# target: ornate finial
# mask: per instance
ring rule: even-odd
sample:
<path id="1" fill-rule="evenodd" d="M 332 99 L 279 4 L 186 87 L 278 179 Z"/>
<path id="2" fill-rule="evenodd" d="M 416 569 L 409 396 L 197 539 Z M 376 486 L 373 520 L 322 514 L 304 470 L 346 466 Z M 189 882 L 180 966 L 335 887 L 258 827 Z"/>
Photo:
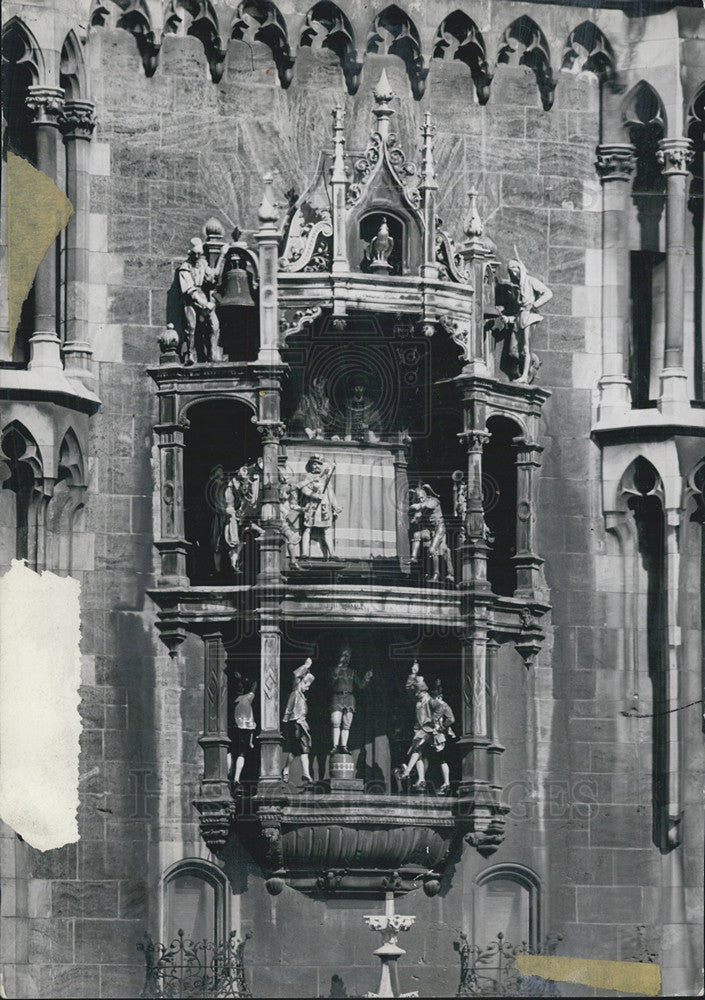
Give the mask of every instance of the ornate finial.
<path id="1" fill-rule="evenodd" d="M 278 213 L 274 197 L 273 186 L 273 176 L 270 172 L 263 177 L 264 189 L 262 200 L 258 210 L 258 216 L 260 223 L 264 226 L 274 226 L 278 220 Z"/>
<path id="2" fill-rule="evenodd" d="M 342 104 L 338 101 L 332 112 L 334 127 L 334 134 L 337 136 L 342 135 L 344 126 L 345 110 Z"/>
<path id="3" fill-rule="evenodd" d="M 375 101 L 378 105 L 385 105 L 389 104 L 395 95 L 389 82 L 385 69 L 383 68 L 379 81 L 374 89 L 373 94 Z"/>
<path id="4" fill-rule="evenodd" d="M 423 170 L 422 187 L 427 188 L 437 188 L 434 158 L 433 155 L 433 137 L 435 130 L 430 113 L 426 112 L 421 130 L 423 141 L 422 147 L 423 161 Z"/>
<path id="5" fill-rule="evenodd" d="M 160 331 L 157 338 L 161 353 L 160 364 L 178 364 L 179 359 L 178 355 L 179 335 L 175 328 L 173 323 L 168 323 L 166 328 Z"/>
<path id="6" fill-rule="evenodd" d="M 220 220 L 215 217 L 210 217 L 205 223 L 203 229 L 205 238 L 212 237 L 222 238 L 224 235 L 224 228 Z"/>
<path id="7" fill-rule="evenodd" d="M 394 95 L 388 80 L 385 69 L 383 69 L 379 80 L 373 92 L 376 107 L 372 110 L 377 120 L 377 130 L 385 143 L 389 135 L 389 120 L 394 113 L 394 109 L 390 105 Z"/>
<path id="8" fill-rule="evenodd" d="M 345 138 L 343 133 L 345 112 L 342 105 L 338 103 L 333 110 L 334 152 L 334 160 L 331 172 L 331 180 L 334 182 L 344 182 L 346 177 L 344 153 L 345 145 Z"/>
<path id="9" fill-rule="evenodd" d="M 469 240 L 480 239 L 483 235 L 483 225 L 477 209 L 477 190 L 473 186 L 468 192 L 468 196 L 470 204 L 469 210 L 465 225 L 465 233 Z"/>

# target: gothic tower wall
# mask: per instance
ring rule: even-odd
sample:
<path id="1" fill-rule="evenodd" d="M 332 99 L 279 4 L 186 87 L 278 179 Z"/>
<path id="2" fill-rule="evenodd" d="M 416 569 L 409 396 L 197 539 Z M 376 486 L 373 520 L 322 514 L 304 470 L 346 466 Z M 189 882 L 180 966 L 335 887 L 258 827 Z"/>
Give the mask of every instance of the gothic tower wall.
<path id="1" fill-rule="evenodd" d="M 364 149 L 369 131 L 371 94 L 384 67 L 395 94 L 395 130 L 404 149 L 415 150 L 424 111 L 434 115 L 438 214 L 459 239 L 470 186 L 477 187 L 479 212 L 502 261 L 518 253 L 554 292 L 531 344 L 542 362 L 537 382 L 552 393 L 542 414 L 538 542 L 551 606 L 544 647 L 529 669 L 510 647 L 501 647 L 498 662 L 502 784 L 509 807 L 505 840 L 490 859 L 466 846 L 450 886 L 430 900 L 418 890 L 398 902 L 399 912 L 416 914 L 416 925 L 404 938 L 403 985 L 425 996 L 446 995 L 458 984 L 456 941 L 461 930 L 485 945 L 477 917 L 483 872 L 498 866 L 535 873 L 532 918 L 541 935 L 561 934 L 561 955 L 616 959 L 637 957 L 641 924 L 659 952 L 665 990 L 697 989 L 702 943 L 702 705 L 702 486 L 685 484 L 703 458 L 702 429 L 641 448 L 675 498 L 668 510 L 688 510 L 680 526 L 680 569 L 669 593 L 680 598 L 679 693 L 678 731 L 679 847 L 654 843 L 653 717 L 662 702 L 654 698 L 644 550 L 605 514 L 630 509 L 620 481 L 639 450 L 628 437 L 606 473 L 600 440 L 592 438 L 603 366 L 604 194 L 595 166 L 596 145 L 630 141 L 620 118 L 622 97 L 644 78 L 664 102 L 666 137 L 683 137 L 688 106 L 702 83 L 705 27 L 701 12 L 683 7 L 650 14 L 547 3 L 480 2 L 460 4 L 482 32 L 494 72 L 488 102 L 480 105 L 469 68 L 460 58 L 431 58 L 447 4 L 403 4 L 416 26 L 428 74 L 423 97 L 416 99 L 405 61 L 393 54 L 367 54 L 356 95 L 349 95 L 337 52 L 299 45 L 307 4 L 286 0 L 278 3 L 296 65 L 285 89 L 272 49 L 261 41 L 226 40 L 235 5 L 215 4 L 227 54 L 221 77 L 213 51 L 198 38 L 151 25 L 159 44 L 157 66 L 142 66 L 155 52 L 115 21 L 131 4 L 79 4 L 6 3 L 3 19 L 19 18 L 32 28 L 48 67 L 55 66 L 68 30 L 79 32 L 97 124 L 89 146 L 85 331 L 100 405 L 88 424 L 86 520 L 92 552 L 75 571 L 81 582 L 82 659 L 79 842 L 42 855 L 2 827 L 4 984 L 9 996 L 135 996 L 143 983 L 143 958 L 136 946 L 146 929 L 157 939 L 167 934 L 163 889 L 164 875 L 182 859 L 214 860 L 201 838 L 193 804 L 202 770 L 203 654 L 201 641 L 191 635 L 172 659 L 159 639 L 149 590 L 157 581 L 156 398 L 145 370 L 157 362 L 156 339 L 174 308 L 174 268 L 209 216 L 254 232 L 264 172 L 274 171 L 277 199 L 306 186 L 330 137 L 330 111 L 339 100 L 347 107 L 348 149 Z M 252 857 L 238 844 L 224 855 L 228 925 L 254 935 L 245 955 L 254 996 L 329 995 L 332 977 L 341 976 L 350 996 L 375 987 L 374 940 L 361 918 L 379 905 L 366 900 L 310 901 L 290 888 L 272 898 Z M 695 229 L 688 213 L 684 264 L 689 395 L 702 405 L 702 374 L 697 372 Z M 579 45 L 571 57 L 571 33 L 590 15 L 608 40 L 618 87 L 602 82 Z M 517 63 L 505 34 L 514 20 L 529 15 L 542 30 L 537 72 Z M 373 12 L 367 3 L 342 2 L 362 58 Z M 666 254 L 665 213 L 646 251 Z M 14 555 L 12 538 L 1 535 L 3 570 Z M 547 68 L 556 76 L 555 96 L 544 86 Z"/>

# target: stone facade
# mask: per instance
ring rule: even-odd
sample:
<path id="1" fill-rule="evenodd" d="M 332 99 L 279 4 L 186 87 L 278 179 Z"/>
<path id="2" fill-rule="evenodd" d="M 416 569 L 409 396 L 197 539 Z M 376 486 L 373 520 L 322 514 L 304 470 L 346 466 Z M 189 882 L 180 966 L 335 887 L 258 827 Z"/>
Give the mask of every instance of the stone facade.
<path id="1" fill-rule="evenodd" d="M 558 954 L 627 960 L 639 957 L 639 924 L 659 956 L 665 992 L 698 990 L 701 975 L 703 886 L 702 587 L 703 434 L 702 275 L 703 76 L 705 21 L 696 6 L 612 4 L 588 12 L 579 5 L 480 0 L 460 5 L 482 35 L 491 82 L 471 73 L 448 25 L 437 33 L 450 8 L 441 3 L 406 3 L 403 13 L 415 27 L 423 66 L 386 51 L 387 28 L 370 29 L 375 10 L 357 0 L 343 2 L 360 66 L 357 78 L 336 49 L 306 44 L 306 4 L 283 0 L 274 43 L 229 25 L 240 16 L 234 3 L 167 5 L 174 17 L 161 22 L 160 4 L 54 2 L 48 6 L 7 2 L 3 13 L 8 32 L 24 24 L 42 55 L 39 85 L 58 88 L 63 39 L 74 30 L 82 66 L 79 99 L 94 102 L 96 123 L 85 149 L 84 250 L 78 277 L 85 391 L 100 398 L 92 414 L 77 417 L 85 470 L 85 518 L 72 572 L 81 582 L 82 659 L 79 842 L 42 854 L 2 827 L 2 919 L 7 996 L 135 996 L 143 986 L 142 934 L 165 935 L 164 876 L 183 858 L 216 861 L 201 838 L 194 801 L 202 775 L 203 643 L 190 634 L 172 658 L 156 630 L 156 609 L 147 592 L 156 585 L 159 504 L 156 394 L 146 371 L 158 361 L 157 337 L 174 310 L 174 268 L 208 217 L 255 232 L 264 172 L 273 171 L 277 201 L 307 186 L 330 139 L 330 111 L 340 101 L 347 110 L 347 149 L 365 149 L 373 90 L 384 68 L 395 94 L 395 130 L 404 149 L 414 152 L 425 111 L 434 119 L 438 215 L 459 239 L 470 187 L 476 187 L 479 213 L 501 261 L 519 253 L 554 292 L 531 344 L 542 362 L 537 384 L 551 392 L 541 418 L 542 461 L 537 527 L 550 605 L 543 648 L 529 668 L 511 646 L 500 647 L 497 663 L 501 773 L 508 813 L 504 842 L 489 859 L 467 845 L 450 884 L 430 899 L 418 890 L 398 900 L 398 910 L 418 918 L 404 939 L 403 984 L 423 996 L 446 995 L 457 988 L 456 940 L 462 930 L 486 945 L 477 922 L 483 872 L 498 866 L 535 875 L 533 933 L 563 935 Z M 270 898 L 259 867 L 235 838 L 217 862 L 226 875 L 226 921 L 241 933 L 252 932 L 246 963 L 254 996 L 326 996 L 336 975 L 352 996 L 376 986 L 375 941 L 361 918 L 381 905 L 367 900 L 312 900 L 289 888 Z M 693 138 L 696 161 L 683 166 L 681 191 L 668 179 L 645 186 L 651 203 L 660 202 L 650 236 L 627 186 L 620 207 L 610 164 L 595 170 L 596 146 L 637 144 L 621 109 L 642 80 L 660 99 L 661 140 Z M 630 255 L 655 254 L 654 281 L 661 281 L 660 261 L 677 256 L 682 292 L 679 317 L 673 269 L 665 318 L 653 317 L 654 358 L 682 332 L 675 366 L 687 374 L 657 382 L 652 408 L 630 408 L 628 383 Z M 655 585 L 633 529 L 629 497 L 644 497 L 627 473 L 639 456 L 656 468 L 667 558 Z M 3 389 L 1 429 L 16 419 L 29 429 L 64 419 L 61 403 Z M 655 587 L 668 595 L 661 660 L 654 661 L 649 595 Z M 659 781 L 669 774 L 666 831 L 659 826 Z M 684 215 L 685 253 L 663 207 Z M 665 737 L 652 718 L 666 706 L 677 721 Z M 2 568 L 15 556 L 14 538 L 2 534 Z M 677 685 L 661 696 L 657 670 Z M 241 3 L 247 25 L 261 6 Z M 590 14 L 599 31 L 577 30 Z M 663 740 L 677 748 L 664 762 Z M 534 58 L 519 58 L 530 41 Z"/>

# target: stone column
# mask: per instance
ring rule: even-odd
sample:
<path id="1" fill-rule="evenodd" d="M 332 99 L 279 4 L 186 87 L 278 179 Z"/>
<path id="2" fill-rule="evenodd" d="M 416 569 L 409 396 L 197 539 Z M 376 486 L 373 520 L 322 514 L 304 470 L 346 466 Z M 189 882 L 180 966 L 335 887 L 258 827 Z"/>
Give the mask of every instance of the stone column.
<path id="1" fill-rule="evenodd" d="M 337 105 L 333 112 L 334 124 L 334 159 L 331 172 L 333 247 L 332 273 L 345 273 L 350 271 L 347 252 L 346 199 L 348 183 L 344 156 L 345 144 L 345 139 L 343 134 L 344 110 L 341 105 Z"/>
<path id="2" fill-rule="evenodd" d="M 543 560 L 536 555 L 536 491 L 542 446 L 522 442 L 519 446 L 516 459 L 517 481 L 516 542 L 516 554 L 513 559 L 517 574 L 517 586 L 514 596 L 532 600 L 540 586 L 540 573 Z"/>
<path id="3" fill-rule="evenodd" d="M 203 734 L 199 741 L 204 753 L 204 784 L 211 782 L 226 783 L 228 770 L 227 754 L 229 746 L 227 727 L 227 698 L 226 655 L 221 631 L 203 633 L 204 655 L 204 727 Z"/>
<path id="4" fill-rule="evenodd" d="M 436 192 L 438 188 L 433 155 L 433 135 L 434 129 L 431 123 L 431 114 L 426 112 L 422 129 L 422 150 L 423 160 L 421 181 L 419 187 L 421 193 L 424 222 L 424 248 L 421 272 L 422 277 L 433 280 L 438 278 L 439 270 L 436 260 Z"/>
<path id="5" fill-rule="evenodd" d="M 92 350 L 87 339 L 89 279 L 88 267 L 89 257 L 89 144 L 96 124 L 94 104 L 87 101 L 69 100 L 64 102 L 60 120 L 66 151 L 66 193 L 74 208 L 66 228 L 66 252 L 65 256 L 67 313 L 66 318 L 66 339 L 63 347 L 64 365 L 67 375 L 94 382 L 95 378 L 90 369 Z"/>
<path id="6" fill-rule="evenodd" d="M 231 819 L 231 798 L 228 786 L 228 758 L 229 741 L 227 727 L 227 693 L 226 656 L 222 633 L 216 629 L 203 631 L 204 655 L 204 714 L 203 733 L 198 742 L 203 750 L 203 775 L 195 805 L 200 814 L 200 827 L 203 838 L 210 850 L 217 853 L 225 846 L 229 835 Z"/>
<path id="7" fill-rule="evenodd" d="M 462 749 L 462 762 L 461 781 L 458 793 L 460 797 L 474 795 L 478 783 L 487 785 L 489 777 L 488 760 L 486 751 L 491 741 L 490 734 L 489 708 L 487 694 L 487 632 L 486 623 L 477 621 L 463 634 L 461 655 L 462 665 L 462 731 L 458 741 Z"/>
<path id="8" fill-rule="evenodd" d="M 660 378 L 659 410 L 673 419 L 686 418 L 690 408 L 687 377 L 683 364 L 685 260 L 686 253 L 685 235 L 688 165 L 693 157 L 692 143 L 687 138 L 661 139 L 657 155 L 666 179 L 666 326 L 664 365 Z"/>
<path id="9" fill-rule="evenodd" d="M 272 174 L 267 174 L 264 178 L 265 189 L 258 213 L 260 228 L 256 235 L 259 248 L 260 314 L 260 324 L 258 364 L 280 366 L 282 364 L 279 350 L 278 283 L 278 252 L 279 236 L 277 227 L 278 215 L 272 187 L 273 179 Z"/>
<path id="10" fill-rule="evenodd" d="M 159 396 L 160 421 L 155 427 L 160 466 L 160 538 L 155 542 L 161 558 L 161 570 L 160 585 L 188 585 L 186 558 L 188 544 L 185 539 L 184 510 L 184 484 L 183 461 L 185 443 L 184 438 L 185 428 L 175 420 L 176 403 L 173 394 Z"/>
<path id="11" fill-rule="evenodd" d="M 281 634 L 278 619 L 272 615 L 263 615 L 261 619 L 260 673 L 261 685 L 260 701 L 261 717 L 261 732 L 258 738 L 261 750 L 259 782 L 261 786 L 267 787 L 281 783 L 282 761 L 282 739 L 280 725 L 281 714 L 280 707 L 280 664 Z"/>
<path id="12" fill-rule="evenodd" d="M 472 428 L 458 435 L 466 443 L 468 459 L 467 471 L 468 479 L 468 497 L 465 527 L 465 541 L 460 547 L 461 571 L 459 586 L 468 589 L 488 591 L 487 570 L 488 546 L 486 540 L 486 527 L 482 502 L 482 455 L 483 447 L 490 437 L 489 432 Z"/>
<path id="13" fill-rule="evenodd" d="M 629 306 L 629 267 L 626 230 L 627 220 L 627 202 L 634 165 L 634 146 L 626 143 L 610 143 L 597 146 L 596 169 L 602 184 L 602 373 L 599 383 L 600 391 L 599 419 L 617 418 L 631 407 L 627 369 L 629 350 L 630 313 Z"/>
<path id="14" fill-rule="evenodd" d="M 29 342 L 30 354 L 28 368 L 36 370 L 45 369 L 54 370 L 61 369 L 60 341 L 57 332 L 57 259 L 56 240 L 47 250 L 37 270 L 34 282 L 34 305 L 33 332 Z M 60 88 L 30 86 L 25 103 L 34 114 L 37 157 L 37 168 L 53 180 L 57 181 L 59 119 L 64 91 Z"/>
<path id="15" fill-rule="evenodd" d="M 505 749 L 499 739 L 499 703 L 497 683 L 497 654 L 500 646 L 495 639 L 491 637 L 487 639 L 486 650 L 486 681 L 487 703 L 487 734 L 490 741 L 488 748 L 488 778 L 499 800 L 501 793 L 499 766 L 499 758 Z"/>
<path id="16" fill-rule="evenodd" d="M 280 387 L 278 379 L 260 379 L 260 415 L 257 426 L 263 440 L 263 489 L 261 523 L 264 533 L 259 540 L 259 571 L 257 581 L 259 586 L 268 588 L 266 595 L 267 599 L 277 599 L 276 588 L 281 584 L 282 556 L 282 540 L 279 494 L 279 463 L 280 439 L 285 430 L 284 424 L 279 421 L 280 399 Z"/>
<path id="17" fill-rule="evenodd" d="M 666 759 L 664 768 L 668 782 L 666 814 L 663 818 L 664 828 L 664 841 L 661 848 L 670 849 L 678 846 L 682 840 L 680 826 L 683 810 L 680 789 L 682 767 L 680 749 L 680 713 L 676 709 L 682 701 L 680 691 L 681 683 L 679 665 L 681 658 L 681 636 L 679 603 L 680 567 L 679 533 L 684 512 L 679 508 L 666 510 L 665 537 L 666 631 L 666 706 L 669 713 L 665 718 Z"/>

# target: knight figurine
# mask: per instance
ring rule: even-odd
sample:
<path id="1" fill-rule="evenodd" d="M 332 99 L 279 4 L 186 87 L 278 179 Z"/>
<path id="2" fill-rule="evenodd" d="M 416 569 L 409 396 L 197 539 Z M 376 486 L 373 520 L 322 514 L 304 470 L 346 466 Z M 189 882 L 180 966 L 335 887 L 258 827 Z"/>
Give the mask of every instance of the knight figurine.
<path id="1" fill-rule="evenodd" d="M 177 267 L 177 273 L 183 312 L 183 337 L 181 345 L 182 362 L 186 365 L 192 365 L 194 361 L 207 362 L 222 360 L 222 351 L 219 344 L 220 326 L 212 293 L 218 283 L 225 247 L 213 269 L 208 265 L 202 240 L 194 237 L 190 242 L 188 257 Z"/>

